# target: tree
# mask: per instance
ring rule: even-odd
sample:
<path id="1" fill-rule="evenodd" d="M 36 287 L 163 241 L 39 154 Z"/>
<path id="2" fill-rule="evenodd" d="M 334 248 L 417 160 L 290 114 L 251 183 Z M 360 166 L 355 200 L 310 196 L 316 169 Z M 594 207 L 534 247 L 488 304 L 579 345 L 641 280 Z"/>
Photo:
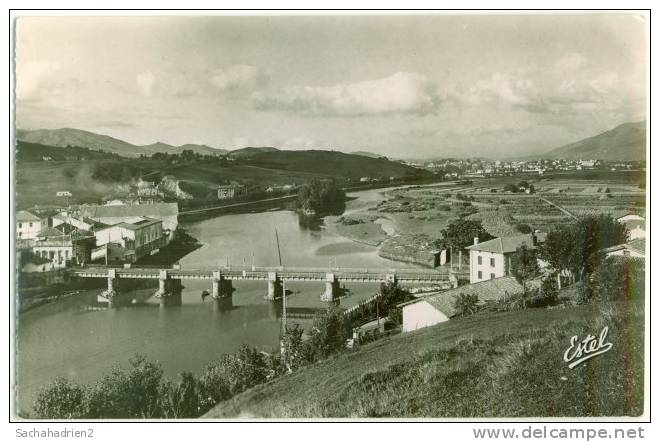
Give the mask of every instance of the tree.
<path id="1" fill-rule="evenodd" d="M 79 419 L 85 417 L 85 388 L 62 377 L 58 377 L 50 384 L 38 392 L 33 408 L 37 417 L 41 419 Z"/>
<path id="2" fill-rule="evenodd" d="M 505 185 L 503 190 L 506 192 L 517 193 L 519 192 L 519 187 L 512 183 L 508 183 L 510 184 Z"/>
<path id="3" fill-rule="evenodd" d="M 269 370 L 264 356 L 256 349 L 247 345 L 243 345 L 237 353 L 230 355 L 224 355 L 221 359 L 218 365 L 219 373 L 227 382 L 231 396 L 239 393 L 255 385 L 265 382 L 268 377 Z"/>
<path id="4" fill-rule="evenodd" d="M 594 272 L 589 280 L 589 286 L 587 292 L 587 298 L 592 299 L 614 301 L 625 301 L 642 298 L 645 290 L 645 280 L 644 265 L 643 261 L 632 258 L 616 257 L 612 256 L 603 260 Z"/>
<path id="5" fill-rule="evenodd" d="M 609 215 L 593 215 L 580 218 L 572 224 L 559 226 L 549 232 L 544 243 L 540 249 L 540 257 L 549 262 L 556 272 L 567 270 L 571 272 L 575 280 L 576 275 L 581 280 L 591 275 L 598 266 L 602 258 L 599 252 L 605 248 L 626 242 L 628 237 L 626 226 L 618 222 Z"/>
<path id="6" fill-rule="evenodd" d="M 473 244 L 474 238 L 478 237 L 480 242 L 493 239 L 493 236 L 488 233 L 483 227 L 480 221 L 476 221 L 463 219 L 457 219 L 449 222 L 448 226 L 441 231 L 443 238 L 440 245 L 446 247 L 452 247 L 461 250 L 468 246 Z"/>
<path id="7" fill-rule="evenodd" d="M 161 416 L 160 401 L 161 386 L 163 371 L 160 364 L 148 361 L 143 355 L 138 354 L 129 360 L 130 368 L 127 372 L 116 366 L 110 373 L 103 376 L 101 380 L 89 388 L 87 403 L 89 417 L 94 418 L 152 418 Z"/>
<path id="8" fill-rule="evenodd" d="M 316 358 L 324 358 L 345 348 L 345 343 L 351 334 L 350 324 L 344 316 L 342 311 L 332 306 L 326 311 L 315 316 L 312 328 L 311 337 L 309 342 Z"/>
<path id="9" fill-rule="evenodd" d="M 470 314 L 474 314 L 478 310 L 479 300 L 478 296 L 475 294 L 469 294 L 461 293 L 454 298 L 453 306 L 457 313 L 462 316 Z"/>
<path id="10" fill-rule="evenodd" d="M 314 179 L 309 183 L 300 187 L 298 191 L 297 207 L 306 212 L 318 214 L 333 213 L 336 211 L 343 211 L 345 204 L 345 194 L 344 190 L 338 187 L 334 181 L 330 180 L 322 180 Z"/>
<path id="11" fill-rule="evenodd" d="M 204 368 L 203 373 L 199 380 L 200 398 L 200 406 L 202 410 L 207 410 L 219 402 L 227 399 L 232 396 L 230 384 L 226 377 L 222 366 L 218 363 L 210 363 Z"/>
<path id="12" fill-rule="evenodd" d="M 198 417 L 202 411 L 200 405 L 199 384 L 191 372 L 182 372 L 179 376 L 180 378 L 178 383 L 167 382 L 161 387 L 160 400 L 163 417 L 172 419 L 181 418 L 189 418 Z"/>
<path id="13" fill-rule="evenodd" d="M 518 282 L 522 284 L 523 288 L 523 306 L 526 306 L 526 297 L 527 291 L 526 282 L 536 277 L 539 273 L 539 269 L 536 250 L 529 248 L 524 244 L 517 248 L 515 253 L 512 258 L 511 263 L 511 271 Z"/>
<path id="14" fill-rule="evenodd" d="M 541 298 L 543 303 L 547 305 L 556 305 L 558 301 L 558 294 L 559 294 L 557 281 L 553 274 L 544 279 L 541 284 L 540 291 Z"/>
<path id="15" fill-rule="evenodd" d="M 309 362 L 302 337 L 304 330 L 297 323 L 292 326 L 287 325 L 282 338 L 282 361 L 289 371 L 294 371 Z"/>

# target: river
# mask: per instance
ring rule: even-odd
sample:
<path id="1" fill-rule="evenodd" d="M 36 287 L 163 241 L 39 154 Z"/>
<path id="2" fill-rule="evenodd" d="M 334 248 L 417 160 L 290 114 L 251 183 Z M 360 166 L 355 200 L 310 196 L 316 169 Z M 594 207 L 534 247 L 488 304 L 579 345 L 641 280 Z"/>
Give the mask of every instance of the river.
<path id="1" fill-rule="evenodd" d="M 96 292 L 89 292 L 30 310 L 19 316 L 17 323 L 17 390 L 19 411 L 29 411 L 39 388 L 58 376 L 64 376 L 79 382 L 93 382 L 115 365 L 126 366 L 129 358 L 138 352 L 161 363 L 167 377 L 173 378 L 184 369 L 198 374 L 205 364 L 218 359 L 222 354 L 234 352 L 244 343 L 266 350 L 277 348 L 279 332 L 278 306 L 263 299 L 266 289 L 266 282 L 244 281 L 234 282 L 233 308 L 222 310 L 209 298 L 202 302 L 201 291 L 210 288 L 209 282 L 185 281 L 181 306 L 161 308 L 150 296 L 154 290 L 143 290 L 129 293 L 137 302 L 130 307 L 107 310 L 90 310 L 96 299 Z M 204 245 L 182 259 L 183 268 L 209 265 L 256 266 L 279 265 L 275 234 L 278 230 L 283 265 L 288 266 L 383 268 L 414 267 L 409 264 L 392 262 L 379 257 L 376 248 L 352 242 L 323 227 L 312 230 L 300 223 L 296 213 L 289 210 L 227 215 L 182 225 Z M 293 291 L 287 302 L 292 307 L 323 307 L 319 297 L 324 288 L 323 283 L 289 283 L 286 288 Z M 384 198 L 380 194 L 388 189 L 377 189 L 351 193 L 346 211 L 350 212 Z M 341 300 L 342 306 L 350 306 L 376 292 L 377 284 L 346 284 L 351 294 Z"/>

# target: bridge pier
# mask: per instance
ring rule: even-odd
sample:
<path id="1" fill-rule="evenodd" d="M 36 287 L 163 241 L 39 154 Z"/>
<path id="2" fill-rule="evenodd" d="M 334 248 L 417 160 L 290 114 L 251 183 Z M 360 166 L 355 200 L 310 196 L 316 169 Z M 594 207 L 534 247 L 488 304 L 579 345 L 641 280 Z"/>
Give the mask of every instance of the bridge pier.
<path id="1" fill-rule="evenodd" d="M 107 289 L 101 292 L 98 300 L 102 302 L 108 302 L 108 306 L 112 308 L 116 306 L 118 299 L 117 300 L 118 293 L 116 289 L 117 282 L 116 279 L 117 277 L 115 269 L 108 269 L 107 278 Z"/>
<path id="2" fill-rule="evenodd" d="M 392 273 L 386 275 L 386 282 L 389 283 L 396 285 L 398 281 L 397 280 L 396 274 Z"/>
<path id="3" fill-rule="evenodd" d="M 283 296 L 283 288 L 282 283 L 276 272 L 268 272 L 268 289 L 265 298 L 267 300 L 273 301 Z"/>
<path id="4" fill-rule="evenodd" d="M 180 279 L 171 279 L 168 274 L 168 270 L 160 270 L 158 281 L 159 287 L 154 295 L 159 301 L 161 307 L 176 305 L 181 305 L 182 302 L 181 297 L 182 285 Z"/>
<path id="5" fill-rule="evenodd" d="M 232 281 L 223 277 L 219 271 L 213 271 L 212 290 L 211 296 L 215 302 L 216 306 L 222 309 L 229 308 L 233 306 L 232 294 L 234 290 L 232 285 Z"/>
<path id="6" fill-rule="evenodd" d="M 322 294 L 320 300 L 326 302 L 333 302 L 339 295 L 340 289 L 339 282 L 334 273 L 326 273 L 325 290 Z"/>

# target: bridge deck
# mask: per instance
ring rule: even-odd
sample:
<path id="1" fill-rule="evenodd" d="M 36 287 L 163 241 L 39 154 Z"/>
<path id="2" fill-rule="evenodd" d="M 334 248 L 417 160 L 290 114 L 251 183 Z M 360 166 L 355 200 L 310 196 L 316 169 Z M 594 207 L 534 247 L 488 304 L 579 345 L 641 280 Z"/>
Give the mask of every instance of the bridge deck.
<path id="1" fill-rule="evenodd" d="M 87 278 L 96 278 L 107 277 L 109 269 L 114 269 L 117 277 L 133 279 L 157 279 L 162 270 L 166 270 L 169 278 L 176 279 L 214 279 L 214 272 L 220 272 L 222 278 L 230 280 L 261 280 L 265 281 L 269 279 L 269 273 L 277 272 L 277 277 L 282 280 L 293 281 L 326 281 L 326 273 L 333 273 L 337 280 L 348 282 L 377 282 L 387 280 L 388 275 L 396 275 L 396 279 L 401 282 L 434 282 L 447 281 L 449 277 L 449 271 L 444 268 L 436 270 L 396 269 L 342 268 L 298 268 L 292 267 L 202 268 L 185 268 L 131 267 L 93 266 L 73 270 L 75 276 Z"/>

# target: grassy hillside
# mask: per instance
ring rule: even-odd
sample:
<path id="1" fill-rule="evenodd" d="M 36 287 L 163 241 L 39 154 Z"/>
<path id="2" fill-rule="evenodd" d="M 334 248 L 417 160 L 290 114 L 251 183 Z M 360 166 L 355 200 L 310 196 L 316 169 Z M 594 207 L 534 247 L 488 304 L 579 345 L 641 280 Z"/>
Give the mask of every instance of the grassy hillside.
<path id="1" fill-rule="evenodd" d="M 243 159 L 248 158 L 260 153 L 271 152 L 279 151 L 278 149 L 273 147 L 246 147 L 244 148 L 236 149 L 229 152 L 228 155 L 233 158 L 238 159 Z"/>
<path id="2" fill-rule="evenodd" d="M 299 171 L 317 174 L 331 174 L 355 180 L 365 176 L 386 178 L 392 176 L 396 177 L 409 176 L 431 176 L 430 172 L 425 171 L 383 158 L 371 158 L 359 155 L 354 155 L 333 151 L 326 151 L 310 150 L 308 151 L 283 151 L 259 153 L 250 157 L 247 161 L 252 165 L 273 169 Z"/>
<path id="3" fill-rule="evenodd" d="M 83 148 L 46 146 L 33 143 L 18 142 L 20 147 L 17 159 L 17 204 L 20 209 L 38 205 L 99 202 L 103 199 L 125 197 L 129 190 L 128 185 L 139 177 L 156 182 L 166 175 L 181 181 L 182 188 L 196 197 L 215 199 L 215 190 L 218 185 L 230 182 L 238 182 L 256 189 L 275 185 L 307 183 L 315 178 L 331 178 L 347 184 L 346 177 L 355 182 L 362 176 L 428 177 L 427 172 L 382 159 L 375 159 L 334 152 L 317 152 L 275 151 L 255 153 L 253 157 L 228 161 L 221 158 L 193 157 L 124 158 L 117 155 Z M 56 190 L 68 190 L 74 195 L 66 201 L 53 199 Z M 42 161 L 42 156 L 50 156 L 54 161 Z"/>
<path id="4" fill-rule="evenodd" d="M 219 404 L 203 417 L 210 418 L 249 417 L 279 417 L 294 418 L 317 417 L 450 417 L 599 416 L 640 415 L 643 411 L 643 369 L 644 317 L 642 304 L 624 304 L 614 303 L 559 309 L 533 309 L 517 312 L 480 314 L 411 333 L 387 338 L 254 388 Z M 599 334 L 604 326 L 609 326 L 608 341 L 615 344 L 610 351 L 587 361 L 571 370 L 562 359 L 573 335 Z"/>
<path id="5" fill-rule="evenodd" d="M 17 161 L 42 161 L 44 157 L 49 157 L 55 161 L 63 161 L 69 159 L 107 159 L 119 159 L 118 155 L 102 151 L 92 150 L 87 148 L 74 146 L 62 147 L 49 146 L 40 144 L 17 141 L 15 152 Z"/>
<path id="6" fill-rule="evenodd" d="M 543 158 L 580 159 L 597 159 L 613 161 L 642 161 L 646 159 L 646 121 L 641 121 L 622 124 L 609 131 L 560 147 L 542 155 Z"/>

